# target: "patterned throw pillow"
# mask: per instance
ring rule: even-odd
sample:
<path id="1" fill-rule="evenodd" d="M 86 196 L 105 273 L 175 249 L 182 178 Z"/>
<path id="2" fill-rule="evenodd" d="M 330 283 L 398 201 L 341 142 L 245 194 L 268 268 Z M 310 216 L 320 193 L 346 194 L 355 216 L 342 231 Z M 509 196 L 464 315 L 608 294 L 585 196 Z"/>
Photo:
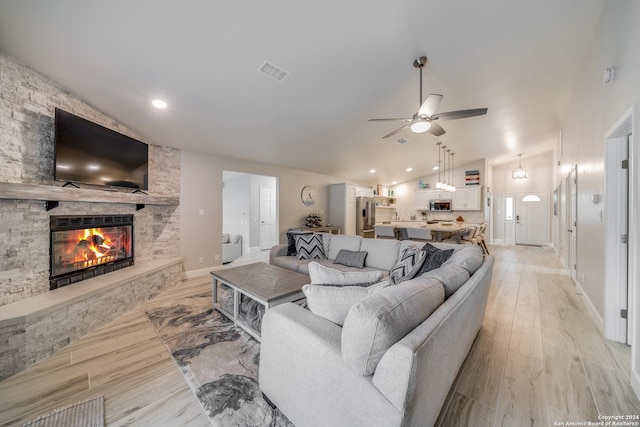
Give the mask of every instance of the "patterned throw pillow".
<path id="1" fill-rule="evenodd" d="M 427 253 L 414 246 L 409 246 L 401 252 L 395 265 L 390 271 L 390 279 L 393 284 L 398 284 L 414 277 L 421 268 L 425 259 L 426 259 Z"/>
<path id="2" fill-rule="evenodd" d="M 426 258 L 419 273 L 417 275 L 421 275 L 427 272 L 441 267 L 443 263 L 447 261 L 451 256 L 454 252 L 454 249 L 442 250 L 428 243 L 421 250 L 426 252 Z"/>
<path id="3" fill-rule="evenodd" d="M 313 234 L 313 232 L 309 231 L 290 231 L 286 233 L 287 237 L 287 245 L 288 243 L 287 252 L 287 256 L 296 256 L 297 254 L 296 249 L 295 236 L 301 234 Z"/>
<path id="4" fill-rule="evenodd" d="M 309 259 L 326 259 L 323 243 L 322 235 L 313 233 L 311 234 L 299 234 L 295 236 L 295 243 L 297 255 L 296 254 L 296 259 L 300 260 Z"/>

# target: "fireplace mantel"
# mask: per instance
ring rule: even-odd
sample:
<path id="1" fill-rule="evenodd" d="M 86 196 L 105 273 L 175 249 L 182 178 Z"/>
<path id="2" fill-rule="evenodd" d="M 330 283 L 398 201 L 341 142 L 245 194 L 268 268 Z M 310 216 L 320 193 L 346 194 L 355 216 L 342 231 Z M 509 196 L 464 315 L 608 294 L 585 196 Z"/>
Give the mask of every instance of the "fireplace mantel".
<path id="1" fill-rule="evenodd" d="M 179 204 L 179 197 L 149 195 L 140 193 L 131 193 L 114 190 L 91 189 L 27 183 L 14 183 L 0 182 L 0 199 L 23 200 L 58 201 L 109 203 L 141 204 L 170 206 Z"/>

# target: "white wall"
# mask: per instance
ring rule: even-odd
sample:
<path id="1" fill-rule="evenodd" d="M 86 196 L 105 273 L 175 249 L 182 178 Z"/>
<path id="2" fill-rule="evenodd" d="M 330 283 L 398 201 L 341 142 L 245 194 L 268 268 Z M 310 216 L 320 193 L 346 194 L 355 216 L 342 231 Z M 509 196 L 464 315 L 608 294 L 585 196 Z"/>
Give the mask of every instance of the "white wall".
<path id="1" fill-rule="evenodd" d="M 494 227 L 493 232 L 493 239 L 501 242 L 504 238 L 504 193 L 533 192 L 546 192 L 549 196 L 549 200 L 552 201 L 554 182 L 553 152 L 551 151 L 528 157 L 523 156 L 521 162 L 523 169 L 526 169 L 528 173 L 528 179 L 516 180 L 512 179 L 512 171 L 518 169 L 520 162 L 519 158 L 510 162 L 493 166 L 491 174 L 492 178 L 491 189 L 493 196 L 493 203 L 492 207 L 494 218 L 493 223 Z M 550 208 L 549 219 L 553 218 L 553 206 L 550 202 Z"/>
<path id="2" fill-rule="evenodd" d="M 604 191 L 604 136 L 609 129 L 625 112 L 632 104 L 640 101 L 640 28 L 640 2 L 633 0 L 617 0 L 605 2 L 592 45 L 584 64 L 580 78 L 576 82 L 574 95 L 563 128 L 563 153 L 559 156 L 560 164 L 556 176 L 555 186 L 561 182 L 572 165 L 578 164 L 578 229 L 577 278 L 587 296 L 598 313 L 603 317 L 604 283 L 604 225 L 600 217 L 600 209 L 606 209 L 606 195 Z M 604 68 L 615 66 L 615 79 L 609 84 L 603 84 Z M 590 201 L 593 193 L 604 194 L 602 203 L 595 205 Z"/>
<path id="3" fill-rule="evenodd" d="M 328 184 L 345 182 L 339 178 L 293 169 L 199 153 L 181 151 L 181 197 L 180 208 L 181 254 L 184 258 L 184 268 L 186 276 L 206 275 L 213 267 L 221 265 L 222 249 L 221 241 L 223 216 L 222 208 L 223 204 L 222 193 L 223 171 L 228 170 L 259 175 L 278 177 L 280 242 L 286 242 L 286 231 L 290 228 L 302 226 L 309 213 L 320 213 L 326 221 L 328 197 Z M 314 185 L 318 192 L 318 201 L 309 208 L 303 204 L 300 197 L 301 191 L 305 185 Z M 197 263 L 200 256 L 204 258 L 204 264 Z M 204 216 L 199 216 L 199 209 L 204 209 Z"/>

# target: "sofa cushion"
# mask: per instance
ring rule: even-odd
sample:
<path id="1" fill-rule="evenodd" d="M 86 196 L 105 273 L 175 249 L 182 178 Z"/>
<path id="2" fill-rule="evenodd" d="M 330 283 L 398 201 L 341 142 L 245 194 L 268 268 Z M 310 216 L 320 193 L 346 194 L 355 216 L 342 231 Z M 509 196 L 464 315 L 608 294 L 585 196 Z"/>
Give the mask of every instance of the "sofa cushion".
<path id="1" fill-rule="evenodd" d="M 309 262 L 311 260 L 299 260 L 294 256 L 278 256 L 273 261 L 273 265 L 291 270 L 291 271 L 298 272 L 300 271 L 300 266 Z"/>
<path id="2" fill-rule="evenodd" d="M 427 278 L 418 282 L 410 282 L 395 286 L 388 287 L 354 305 L 349 311 L 344 323 L 341 340 L 342 356 L 343 360 L 361 375 L 368 376 L 373 374 L 378 363 L 386 351 L 393 345 L 421 323 L 444 301 L 444 291 L 442 283 L 433 278 Z"/>
<path id="3" fill-rule="evenodd" d="M 426 252 L 426 257 L 420 270 L 417 274 L 418 276 L 423 274 L 427 272 L 438 268 L 444 264 L 452 255 L 454 253 L 454 249 L 450 249 L 442 250 L 428 243 L 421 249 Z"/>
<path id="4" fill-rule="evenodd" d="M 466 270 L 471 275 L 478 269 L 483 262 L 484 256 L 482 249 L 478 246 L 474 245 L 466 245 L 464 248 L 457 251 L 443 264 L 443 267 L 449 265 L 456 265 Z"/>
<path id="5" fill-rule="evenodd" d="M 393 284 L 398 284 L 404 281 L 413 278 L 421 268 L 426 256 L 426 252 L 422 251 L 417 246 L 410 246 L 402 250 L 397 260 L 396 264 L 390 271 L 390 278 Z"/>
<path id="6" fill-rule="evenodd" d="M 380 281 L 383 275 L 381 271 L 351 271 L 347 272 L 324 266 L 316 262 L 312 262 L 308 264 L 308 268 L 311 284 L 351 285 L 369 285 Z"/>
<path id="7" fill-rule="evenodd" d="M 463 268 L 454 264 L 446 265 L 446 263 L 441 267 L 430 271 L 424 274 L 422 277 L 428 276 L 436 279 L 442 283 L 445 291 L 445 299 L 449 298 L 454 293 L 470 278 L 469 273 Z"/>
<path id="8" fill-rule="evenodd" d="M 310 311 L 319 316 L 339 325 L 342 325 L 351 307 L 365 298 L 378 292 L 384 288 L 390 285 L 389 280 L 366 286 L 342 286 L 313 284 L 303 285 L 302 290 L 307 300 L 307 305 Z"/>
<path id="9" fill-rule="evenodd" d="M 333 263 L 352 267 L 363 268 L 365 263 L 366 258 L 368 253 L 365 251 L 352 251 L 341 249 L 335 259 Z"/>
<path id="10" fill-rule="evenodd" d="M 399 253 L 400 241 L 393 239 L 362 239 L 360 250 L 368 252 L 367 258 L 365 262 L 365 266 L 380 269 L 388 272 L 395 264 Z"/>
<path id="11" fill-rule="evenodd" d="M 358 236 L 344 235 L 332 235 L 328 241 L 329 245 L 327 255 L 327 259 L 335 260 L 340 250 L 344 249 L 352 251 L 360 251 L 362 238 Z"/>
<path id="12" fill-rule="evenodd" d="M 293 231 L 289 231 L 286 233 L 287 239 L 287 251 L 286 255 L 289 256 L 295 256 L 297 255 L 295 239 L 295 235 L 302 234 L 310 234 L 314 233 L 310 231 L 295 230 L 291 230 Z"/>
<path id="13" fill-rule="evenodd" d="M 309 275 L 308 263 L 312 262 L 316 262 L 326 267 L 332 268 L 336 270 L 347 272 L 361 272 L 380 271 L 383 277 L 388 276 L 388 272 L 373 268 L 367 267 L 362 268 L 350 267 L 339 264 L 335 264 L 332 260 L 302 260 L 297 267 L 297 272 L 304 274 Z"/>
<path id="14" fill-rule="evenodd" d="M 321 235 L 313 233 L 311 234 L 299 234 L 295 235 L 296 249 L 297 254 L 296 258 L 300 260 L 309 259 L 326 259 Z"/>

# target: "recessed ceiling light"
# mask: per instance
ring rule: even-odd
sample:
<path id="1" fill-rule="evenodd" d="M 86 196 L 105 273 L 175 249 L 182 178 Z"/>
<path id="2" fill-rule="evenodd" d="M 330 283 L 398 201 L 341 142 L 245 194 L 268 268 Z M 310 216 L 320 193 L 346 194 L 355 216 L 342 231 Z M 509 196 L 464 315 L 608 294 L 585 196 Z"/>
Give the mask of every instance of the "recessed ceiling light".
<path id="1" fill-rule="evenodd" d="M 98 170 L 100 169 L 100 165 L 94 164 L 89 164 L 88 166 L 87 164 L 87 169 L 92 170 Z"/>
<path id="2" fill-rule="evenodd" d="M 160 109 L 166 109 L 168 105 L 167 102 L 164 101 L 159 99 L 156 99 L 152 101 L 152 105 L 157 108 Z"/>
<path id="3" fill-rule="evenodd" d="M 440 168 L 438 166 L 434 166 L 433 169 L 433 170 L 437 170 Z"/>
<path id="4" fill-rule="evenodd" d="M 398 182 L 397 181 L 393 181 L 392 184 L 392 185 L 396 185 Z"/>
<path id="5" fill-rule="evenodd" d="M 408 172 L 411 172 L 413 169 L 410 167 L 406 168 L 407 173 Z"/>
<path id="6" fill-rule="evenodd" d="M 376 170 L 375 169 L 371 169 L 369 172 L 372 174 L 376 172 Z"/>

